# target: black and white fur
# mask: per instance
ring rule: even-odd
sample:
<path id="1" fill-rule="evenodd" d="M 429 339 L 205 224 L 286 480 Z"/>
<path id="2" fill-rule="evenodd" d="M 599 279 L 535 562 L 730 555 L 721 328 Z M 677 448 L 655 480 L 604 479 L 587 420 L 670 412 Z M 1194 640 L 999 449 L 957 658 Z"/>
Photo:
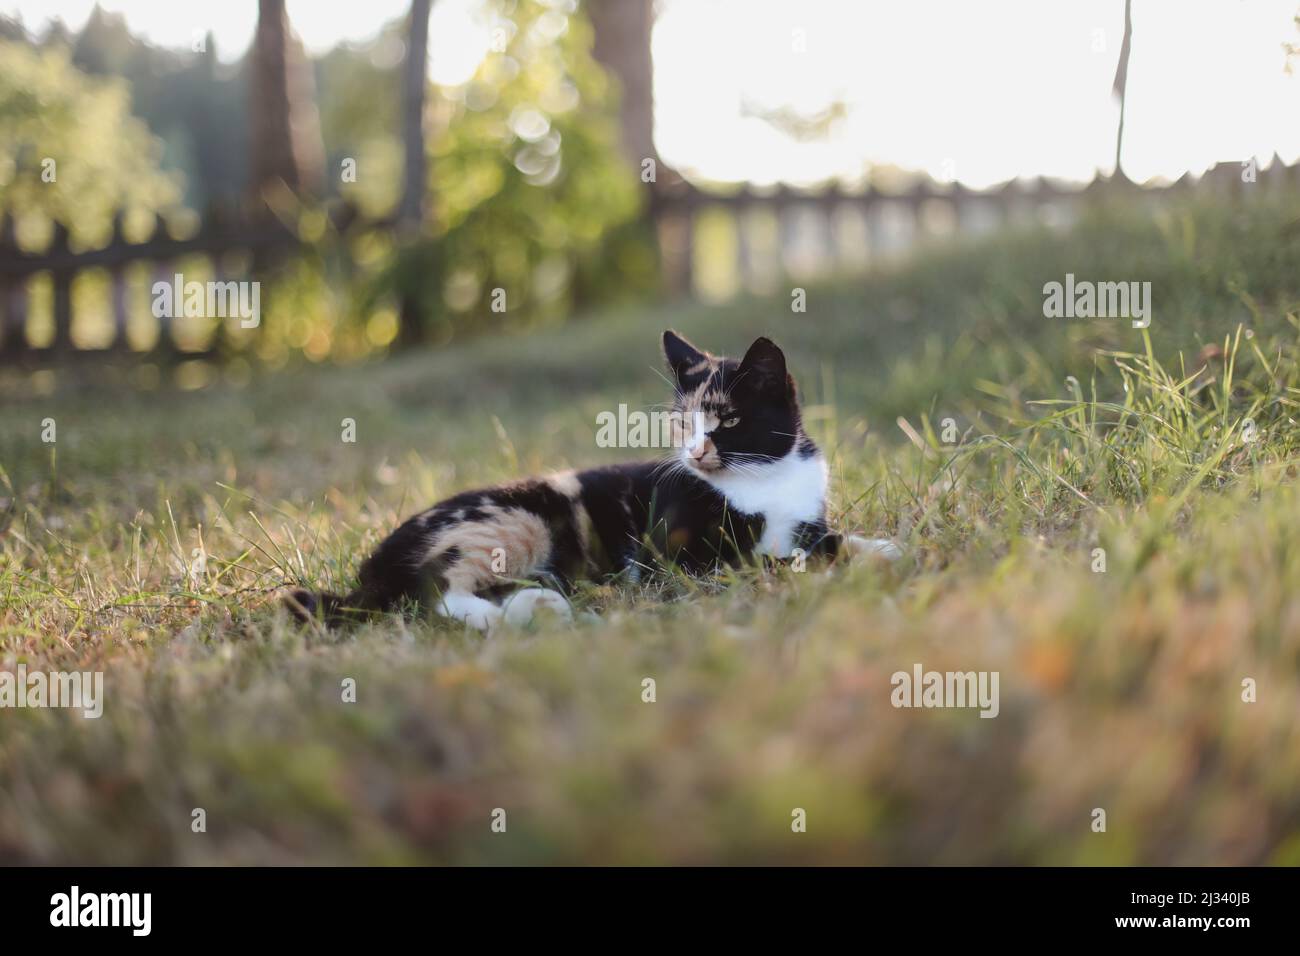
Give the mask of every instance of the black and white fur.
<path id="1" fill-rule="evenodd" d="M 331 622 L 395 608 L 405 601 L 425 601 L 441 614 L 488 633 L 502 623 L 525 623 L 542 606 L 568 618 L 571 612 L 564 594 L 578 579 L 622 575 L 638 581 L 643 569 L 667 561 L 695 575 L 756 560 L 790 558 L 798 549 L 810 557 L 870 553 L 893 559 L 899 551 L 891 541 L 840 536 L 826 522 L 828 471 L 824 456 L 803 430 L 795 385 L 780 349 L 766 337 L 755 340 L 741 360 L 711 356 L 670 330 L 663 335 L 663 349 L 676 386 L 672 420 L 674 453 L 667 459 L 568 472 L 460 493 L 411 518 L 396 529 L 361 566 L 359 587 L 346 597 L 297 590 L 286 599 L 290 608 L 303 619 L 319 614 Z M 520 580 L 538 581 L 542 587 L 517 589 Z"/>

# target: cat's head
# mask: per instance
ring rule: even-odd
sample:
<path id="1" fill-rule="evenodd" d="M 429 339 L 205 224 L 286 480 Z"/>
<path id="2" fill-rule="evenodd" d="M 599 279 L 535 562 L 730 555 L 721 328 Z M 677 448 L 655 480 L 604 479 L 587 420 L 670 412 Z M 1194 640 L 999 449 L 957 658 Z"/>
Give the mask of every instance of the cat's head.
<path id="1" fill-rule="evenodd" d="M 676 387 L 672 424 L 674 448 L 682 463 L 698 475 L 717 476 L 727 472 L 753 473 L 756 468 L 787 456 L 802 438 L 795 382 L 788 372 L 782 350 L 766 336 L 756 339 L 741 359 L 714 356 L 699 349 L 671 329 L 663 335 L 663 350 Z"/>

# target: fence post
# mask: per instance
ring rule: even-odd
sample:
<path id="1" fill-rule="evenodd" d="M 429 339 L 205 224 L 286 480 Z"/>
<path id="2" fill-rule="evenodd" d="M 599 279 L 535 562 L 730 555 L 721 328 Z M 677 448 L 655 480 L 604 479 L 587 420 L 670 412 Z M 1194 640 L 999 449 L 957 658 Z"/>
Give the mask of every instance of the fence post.
<path id="1" fill-rule="evenodd" d="M 824 258 L 821 273 L 833 275 L 838 272 L 843 261 L 837 229 L 836 211 L 840 208 L 841 192 L 837 183 L 821 194 L 815 203 L 818 217 L 817 227 L 820 234 L 819 238 Z"/>
<path id="2" fill-rule="evenodd" d="M 971 200 L 969 191 L 959 181 L 953 180 L 949 195 L 953 219 L 953 238 L 960 239 L 971 231 Z"/>
<path id="3" fill-rule="evenodd" d="M 797 210 L 792 190 L 783 182 L 774 195 L 775 209 L 777 220 L 777 241 L 779 272 L 783 279 L 795 279 L 792 261 L 795 256 L 798 224 L 797 219 Z"/>
<path id="4" fill-rule="evenodd" d="M 207 254 L 213 281 L 220 283 L 227 281 L 224 257 L 227 247 L 225 241 L 232 230 L 227 208 L 218 201 L 209 202 L 204 212 L 198 233 L 208 247 Z M 209 351 L 219 354 L 227 350 L 230 345 L 233 325 L 228 319 L 224 321 L 218 319 L 209 341 Z"/>
<path id="5" fill-rule="evenodd" d="M 52 346 L 55 351 L 63 353 L 72 350 L 71 332 L 73 319 L 71 293 L 72 281 L 75 275 L 75 267 L 56 264 L 51 271 L 53 291 L 53 309 L 54 334 Z M 69 251 L 69 231 L 63 223 L 55 222 L 52 242 L 48 252 L 55 257 L 66 255 Z"/>
<path id="6" fill-rule="evenodd" d="M 25 337 L 27 318 L 27 288 L 28 276 L 14 274 L 0 277 L 0 350 L 11 356 L 19 354 L 27 348 Z M 15 223 L 13 218 L 7 211 L 0 215 L 0 260 L 8 259 L 19 255 L 16 239 Z"/>
<path id="7" fill-rule="evenodd" d="M 113 263 L 109 270 L 111 282 L 111 299 L 114 332 L 110 347 L 119 351 L 125 351 L 128 347 L 126 330 L 128 318 L 125 275 L 126 261 L 122 259 Z M 123 214 L 121 209 L 114 214 L 110 246 L 115 248 L 127 244 L 123 232 Z"/>
<path id="8" fill-rule="evenodd" d="M 694 289 L 693 263 L 694 227 L 693 208 L 684 202 L 680 207 L 658 216 L 656 222 L 661 259 L 667 293 L 671 298 L 691 297 Z"/>
<path id="9" fill-rule="evenodd" d="M 183 288 L 180 295 L 174 298 L 170 315 L 158 316 L 158 336 L 154 349 L 161 356 L 168 360 L 173 359 L 178 349 L 174 335 L 174 322 L 176 315 L 184 315 Z M 172 285 L 174 281 L 173 263 L 169 259 L 160 257 L 154 260 L 150 285 L 151 303 L 153 286 L 160 282 Z M 158 212 L 155 216 L 155 224 L 148 243 L 156 248 L 164 246 L 170 238 L 165 218 Z"/>
<path id="10" fill-rule="evenodd" d="M 887 224 L 885 220 L 885 204 L 879 191 L 875 188 L 869 185 L 860 201 L 867 240 L 868 262 L 872 267 L 887 257 L 889 251 L 888 246 Z"/>

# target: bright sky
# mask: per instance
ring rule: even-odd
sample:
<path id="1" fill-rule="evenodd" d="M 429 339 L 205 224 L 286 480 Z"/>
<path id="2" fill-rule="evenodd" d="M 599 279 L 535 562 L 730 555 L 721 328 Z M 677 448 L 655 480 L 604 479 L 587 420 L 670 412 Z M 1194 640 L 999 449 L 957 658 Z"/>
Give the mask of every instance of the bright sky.
<path id="1" fill-rule="evenodd" d="M 662 0 L 653 42 L 656 69 L 656 144 L 666 163 L 709 179 L 804 182 L 860 175 L 870 163 L 887 163 L 980 187 L 1016 176 L 1038 174 L 1083 180 L 1112 166 L 1118 109 L 1110 94 L 1123 28 L 1123 0 Z M 1202 171 L 1213 163 L 1280 154 L 1288 163 L 1300 157 L 1300 62 L 1293 77 L 1285 74 L 1284 42 L 1300 42 L 1300 0 L 1133 0 L 1134 32 L 1124 156 L 1125 171 L 1137 180 Z M 212 30 L 223 59 L 240 56 L 251 40 L 257 12 L 252 0 L 184 4 L 169 0 L 101 0 L 104 8 L 124 12 L 132 29 L 161 44 L 189 46 L 193 34 Z M 408 0 L 367 0 L 366 4 L 288 0 L 289 17 L 309 49 L 318 53 L 338 42 L 364 40 L 407 9 Z M 477 0 L 436 0 L 430 30 L 431 74 L 438 83 L 458 83 L 470 75 L 489 44 L 488 26 L 475 16 Z M 813 113 L 838 99 L 845 114 L 822 141 L 795 142 L 760 119 L 744 115 L 744 105 Z M 75 28 L 85 21 L 94 0 L 0 0 L 0 12 L 20 12 L 31 29 L 55 14 Z"/>

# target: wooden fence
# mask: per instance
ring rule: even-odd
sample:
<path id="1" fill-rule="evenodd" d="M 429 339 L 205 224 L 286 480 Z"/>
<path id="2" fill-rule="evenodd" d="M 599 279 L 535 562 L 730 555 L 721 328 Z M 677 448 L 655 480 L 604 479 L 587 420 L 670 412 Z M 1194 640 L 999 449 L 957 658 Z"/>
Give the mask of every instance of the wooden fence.
<path id="1" fill-rule="evenodd" d="M 77 356 L 132 351 L 126 333 L 131 314 L 128 292 L 128 270 L 137 265 L 147 266 L 150 286 L 158 280 L 172 284 L 178 263 L 200 257 L 208 260 L 207 279 L 218 283 L 249 281 L 255 274 L 294 253 L 302 244 L 296 231 L 272 215 L 240 219 L 218 210 L 208 212 L 192 236 L 174 237 L 162 216 L 156 217 L 151 234 L 141 242 L 130 242 L 125 235 L 122 215 L 114 217 L 109 243 L 99 248 L 72 251 L 67 226 L 55 222 L 48 246 L 40 253 L 20 249 L 13 218 L 0 213 L 0 359 L 15 361 L 37 358 L 69 359 Z M 74 287 L 79 276 L 102 269 L 108 280 L 107 303 L 112 319 L 107 342 L 88 349 L 74 343 Z M 201 346 L 185 346 L 175 337 L 173 319 L 159 318 L 158 334 L 149 350 L 161 357 L 183 354 L 193 356 L 220 351 L 222 325 L 215 326 Z M 48 277 L 51 333 L 39 348 L 28 339 L 32 282 Z M 353 208 L 341 205 L 330 217 L 331 225 L 340 231 L 355 228 L 359 221 Z M 227 274 L 226 265 L 233 257 L 244 261 L 237 274 Z M 366 223 L 369 228 L 390 229 L 389 221 Z"/>
<path id="2" fill-rule="evenodd" d="M 925 180 L 895 191 L 867 187 L 855 190 L 836 185 L 808 192 L 784 186 L 762 192 L 746 185 L 735 192 L 706 192 L 680 180 L 655 192 L 654 207 L 667 286 L 678 293 L 723 298 L 740 291 L 770 292 L 783 279 L 856 271 L 875 261 L 894 259 L 927 242 L 991 232 L 1004 226 L 1035 221 L 1064 226 L 1072 222 L 1084 205 L 1112 201 L 1157 205 L 1179 195 L 1216 195 L 1242 200 L 1275 197 L 1282 191 L 1300 189 L 1300 163 L 1288 166 L 1275 157 L 1265 171 L 1238 163 L 1219 164 L 1200 177 L 1185 176 L 1166 186 L 1144 187 L 1123 179 L 1097 178 L 1088 184 L 1071 186 L 1043 179 L 1017 180 L 983 191 Z M 708 248 L 700 249 L 710 217 L 715 221 Z"/>
<path id="3" fill-rule="evenodd" d="M 1156 204 L 1175 194 L 1199 193 L 1265 197 L 1297 188 L 1300 165 L 1287 166 L 1277 160 L 1253 177 L 1241 163 L 1222 164 L 1198 179 L 1185 178 L 1161 188 L 1140 187 L 1123 180 L 1099 180 L 1074 188 L 1045 180 L 1015 181 L 984 192 L 925 180 L 898 191 L 834 186 L 806 192 L 784 186 L 767 192 L 745 187 L 733 192 L 707 192 L 680 180 L 654 191 L 651 210 L 658 227 L 666 284 L 670 292 L 722 299 L 743 290 L 766 291 L 787 276 L 796 278 L 859 269 L 879 259 L 895 257 L 925 242 L 992 231 L 1010 223 L 1031 221 L 1068 224 L 1084 204 L 1108 199 Z M 143 264 L 153 281 L 172 281 L 175 263 L 197 256 L 209 259 L 212 280 L 246 279 L 260 267 L 294 253 L 301 242 L 295 232 L 271 217 L 237 221 L 215 212 L 205 216 L 198 230 L 188 238 L 174 238 L 160 218 L 148 239 L 134 243 L 125 239 L 121 217 L 115 220 L 110 241 L 101 248 L 73 252 L 66 227 L 56 223 L 48 248 L 36 253 L 19 249 L 12 218 L 0 214 L 0 359 L 21 362 L 132 352 L 126 331 L 133 313 L 128 294 L 128 269 Z M 74 341 L 74 286 L 79 275 L 94 270 L 106 271 L 111 329 L 107 341 L 91 349 Z M 162 319 L 158 336 L 144 349 L 153 357 L 201 354 L 221 349 L 223 323 L 199 346 L 181 344 L 170 322 Z M 52 333 L 40 348 L 31 344 L 30 287 L 48 276 Z M 360 224 L 354 209 L 342 206 L 332 222 L 336 229 L 390 228 L 386 222 Z M 233 252 L 250 264 L 237 276 L 225 276 L 223 265 Z"/>

